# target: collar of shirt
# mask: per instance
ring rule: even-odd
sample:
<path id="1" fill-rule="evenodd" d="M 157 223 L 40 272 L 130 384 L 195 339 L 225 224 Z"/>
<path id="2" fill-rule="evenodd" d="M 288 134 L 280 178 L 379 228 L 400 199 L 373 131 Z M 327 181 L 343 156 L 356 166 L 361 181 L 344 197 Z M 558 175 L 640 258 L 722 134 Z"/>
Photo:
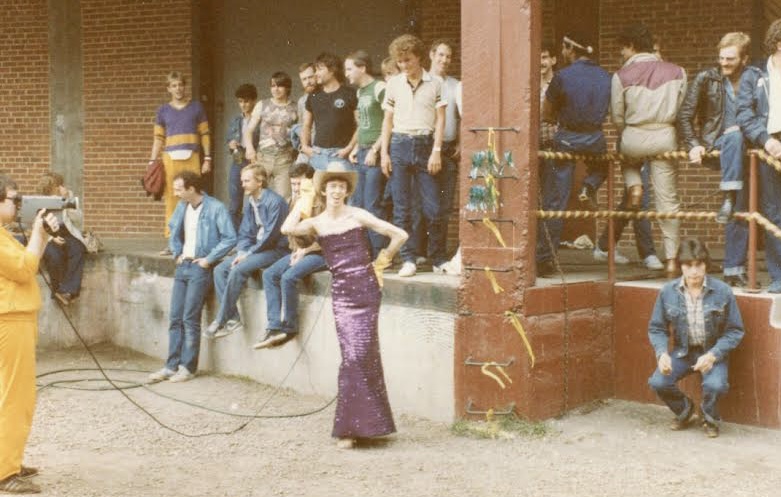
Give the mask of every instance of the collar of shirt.
<path id="1" fill-rule="evenodd" d="M 407 84 L 411 89 L 413 93 L 424 83 L 422 82 L 432 81 L 432 77 L 428 71 L 422 70 L 421 78 L 417 85 L 413 86 L 411 82 L 409 81 L 408 77 L 404 77 Z"/>
<path id="2" fill-rule="evenodd" d="M 640 52 L 642 53 L 637 53 L 629 58 L 624 64 L 623 67 L 625 67 L 633 63 L 638 62 L 661 61 L 658 57 L 651 53 L 646 53 Z"/>
<path id="3" fill-rule="evenodd" d="M 686 292 L 687 288 L 685 284 L 685 279 L 681 276 L 677 285 L 679 290 L 682 293 Z M 703 293 L 707 290 L 709 289 L 708 282 L 708 277 L 706 276 L 703 281 L 703 285 L 702 287 Z"/>

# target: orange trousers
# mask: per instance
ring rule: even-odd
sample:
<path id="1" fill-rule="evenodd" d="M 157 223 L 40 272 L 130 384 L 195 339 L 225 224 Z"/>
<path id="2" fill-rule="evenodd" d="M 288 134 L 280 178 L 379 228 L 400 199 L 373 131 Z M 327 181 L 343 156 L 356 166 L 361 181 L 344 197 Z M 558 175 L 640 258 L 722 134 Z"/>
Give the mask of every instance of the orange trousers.
<path id="1" fill-rule="evenodd" d="M 25 447 L 32 424 L 36 395 L 35 372 L 35 351 L 37 336 L 37 313 L 14 315 L 0 315 L 0 481 L 20 471 Z"/>

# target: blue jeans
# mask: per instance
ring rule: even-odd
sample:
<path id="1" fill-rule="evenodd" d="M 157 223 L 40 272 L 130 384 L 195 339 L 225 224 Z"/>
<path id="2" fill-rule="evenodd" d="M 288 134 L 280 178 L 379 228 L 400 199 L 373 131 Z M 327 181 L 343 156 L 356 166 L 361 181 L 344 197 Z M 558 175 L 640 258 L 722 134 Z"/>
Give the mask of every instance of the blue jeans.
<path id="1" fill-rule="evenodd" d="M 220 325 L 224 324 L 229 320 L 239 320 L 240 318 L 237 306 L 238 300 L 242 289 L 249 276 L 256 271 L 266 268 L 285 255 L 287 251 L 280 249 L 272 249 L 261 252 L 249 254 L 239 263 L 234 266 L 231 265 L 237 256 L 227 258 L 215 268 L 214 276 L 215 288 L 220 305 L 215 319 Z"/>
<path id="2" fill-rule="evenodd" d="M 327 265 L 323 256 L 319 253 L 311 253 L 306 255 L 295 264 L 290 266 L 291 254 L 287 255 L 277 261 L 263 272 L 263 288 L 265 293 L 267 310 L 267 330 L 278 330 L 288 333 L 296 333 L 298 325 L 298 293 L 297 284 L 305 277 L 316 272 L 327 270 Z"/>
<path id="3" fill-rule="evenodd" d="M 326 170 L 329 162 L 338 162 L 343 164 L 347 170 L 355 170 L 354 165 L 344 158 L 339 157 L 337 153 L 341 148 L 328 148 L 312 147 L 313 153 L 309 161 L 310 165 L 316 170 Z"/>
<path id="4" fill-rule="evenodd" d="M 721 152 L 719 159 L 721 172 L 721 178 L 720 189 L 724 191 L 742 190 L 744 177 L 745 143 L 742 133 L 738 130 L 724 134 L 717 138 L 713 146 Z"/>
<path id="5" fill-rule="evenodd" d="M 433 143 L 432 136 L 417 136 L 393 133 L 390 145 L 390 155 L 392 166 L 392 172 L 390 180 L 392 185 L 393 211 L 394 224 L 408 233 L 412 233 L 412 218 L 413 196 L 417 195 L 421 201 L 421 209 L 429 228 L 428 255 L 434 265 L 439 265 L 446 262 L 445 244 L 442 236 L 440 199 L 437 179 L 428 173 L 427 167 Z M 410 237 L 401 249 L 401 258 L 406 262 L 415 262 L 414 240 Z"/>
<path id="6" fill-rule="evenodd" d="M 379 163 L 379 152 L 377 156 L 377 163 L 373 166 L 366 166 L 365 159 L 371 147 L 359 147 L 357 154 L 357 163 L 358 179 L 355 193 L 352 196 L 352 205 L 365 209 L 375 216 L 383 220 L 387 220 L 383 204 L 383 196 L 386 184 L 386 180 Z M 374 256 L 387 245 L 388 239 L 384 236 L 369 229 L 369 238 Z"/>
<path id="7" fill-rule="evenodd" d="M 244 191 L 241 185 L 241 169 L 249 163 L 236 164 L 231 157 L 231 166 L 229 174 L 229 181 L 228 186 L 230 203 L 229 206 L 229 211 L 234 227 L 237 232 L 241 221 L 244 196 Z"/>
<path id="8" fill-rule="evenodd" d="M 668 375 L 663 375 L 657 368 L 648 381 L 649 385 L 663 402 L 667 405 L 680 420 L 685 419 L 693 407 L 692 403 L 678 387 L 677 382 L 694 372 L 691 368 L 704 352 L 701 347 L 690 349 L 688 354 L 680 359 L 671 354 L 672 372 Z M 715 363 L 709 372 L 702 374 L 702 401 L 701 408 L 706 421 L 715 424 L 721 419 L 718 410 L 718 399 L 728 392 L 728 363 L 725 359 Z"/>
<path id="9" fill-rule="evenodd" d="M 654 243 L 651 231 L 651 222 L 647 219 L 635 219 L 631 220 L 635 235 L 636 248 L 641 259 L 651 256 L 656 254 Z M 641 209 L 645 211 L 649 209 L 650 195 L 650 189 L 649 166 L 646 162 L 640 169 L 643 189 L 641 204 Z M 616 218 L 614 221 L 614 238 L 615 242 L 619 241 L 626 226 L 630 220 L 623 218 Z M 603 251 L 607 250 L 608 244 L 608 230 L 606 226 L 598 241 L 598 247 Z M 618 210 L 623 211 L 627 210 L 628 196 L 628 192 L 625 188 Z"/>
<path id="10" fill-rule="evenodd" d="M 723 274 L 726 276 L 732 276 L 746 273 L 746 268 L 748 245 L 748 235 L 749 231 L 748 222 L 732 217 L 725 227 L 725 253 L 723 267 Z M 739 212 L 744 212 L 747 208 L 747 191 L 742 188 L 736 191 L 735 211 Z"/>
<path id="11" fill-rule="evenodd" d="M 61 236 L 65 239 L 65 245 L 57 245 L 53 241 L 47 244 L 43 256 L 44 263 L 50 276 L 52 287 L 55 292 L 77 295 L 80 293 L 86 250 L 85 246 L 68 232 Z"/>
<path id="12" fill-rule="evenodd" d="M 201 315 L 206 295 L 212 283 L 212 274 L 211 269 L 205 269 L 190 261 L 184 261 L 176 267 L 170 307 L 169 342 L 168 355 L 166 367 L 175 372 L 179 365 L 183 365 L 191 374 L 197 371 L 201 331 Z"/>
<path id="13" fill-rule="evenodd" d="M 541 206 L 543 210 L 561 211 L 566 210 L 571 190 L 575 162 L 567 160 L 545 162 L 541 176 L 542 194 Z M 554 147 L 557 151 L 577 153 L 589 153 L 600 154 L 606 152 L 606 145 L 604 137 L 601 131 L 596 133 L 577 133 L 566 130 L 559 129 L 554 136 Z M 558 249 L 563 227 L 563 219 L 552 219 L 538 221 L 536 256 L 537 263 L 551 260 Z M 599 175 L 595 174 L 590 184 L 593 188 Z M 550 237 L 550 245 L 545 232 L 546 226 Z"/>
<path id="14" fill-rule="evenodd" d="M 781 226 L 781 175 L 772 167 L 761 161 L 759 166 L 760 210 L 766 218 L 777 226 Z M 765 247 L 766 263 L 771 280 L 771 284 L 781 284 L 781 241 L 772 235 L 769 231 L 765 230 Z"/>

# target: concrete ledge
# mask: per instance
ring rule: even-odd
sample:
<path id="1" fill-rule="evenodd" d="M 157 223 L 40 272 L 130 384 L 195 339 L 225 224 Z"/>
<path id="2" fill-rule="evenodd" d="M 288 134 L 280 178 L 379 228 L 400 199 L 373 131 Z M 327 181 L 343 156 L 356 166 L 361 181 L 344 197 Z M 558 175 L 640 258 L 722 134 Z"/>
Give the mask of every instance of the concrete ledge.
<path id="1" fill-rule="evenodd" d="M 397 414 L 406 413 L 446 422 L 454 420 L 453 348 L 458 278 L 424 273 L 413 278 L 400 278 L 392 274 L 386 274 L 380 318 L 380 341 L 386 380 L 392 407 Z M 305 281 L 301 290 L 300 333 L 297 339 L 278 349 L 255 351 L 250 347 L 265 330 L 265 298 L 259 278 L 253 278 L 241 296 L 240 307 L 245 325 L 243 332 L 214 341 L 202 340 L 199 370 L 245 376 L 274 386 L 285 380 L 284 385 L 297 391 L 328 396 L 336 394 L 340 355 L 330 300 L 330 274 L 324 271 Z M 66 310 L 88 343 L 108 342 L 135 350 L 163 360 L 167 354 L 168 332 L 168 310 L 173 282 L 173 262 L 149 251 L 162 245 L 123 240 L 120 246 L 111 244 L 106 251 L 87 260 L 81 298 Z M 40 349 L 73 346 L 79 343 L 53 301 L 45 302 L 40 321 Z M 203 327 L 211 320 L 216 310 L 215 297 L 210 295 L 204 314 Z"/>

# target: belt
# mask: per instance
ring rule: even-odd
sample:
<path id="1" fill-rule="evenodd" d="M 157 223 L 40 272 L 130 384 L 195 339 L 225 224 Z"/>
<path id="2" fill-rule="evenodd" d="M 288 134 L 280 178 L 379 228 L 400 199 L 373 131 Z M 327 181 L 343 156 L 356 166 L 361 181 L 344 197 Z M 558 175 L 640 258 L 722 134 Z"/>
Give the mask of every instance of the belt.
<path id="1" fill-rule="evenodd" d="M 596 126 L 591 124 L 587 124 L 583 124 L 571 125 L 561 125 L 562 129 L 573 132 L 582 133 L 592 133 L 602 131 L 601 125 Z"/>
<path id="2" fill-rule="evenodd" d="M 424 137 L 433 136 L 433 131 L 426 129 L 421 130 L 415 130 L 400 132 L 402 131 L 393 131 L 392 134 L 404 135 L 408 136 L 419 137 Z"/>

